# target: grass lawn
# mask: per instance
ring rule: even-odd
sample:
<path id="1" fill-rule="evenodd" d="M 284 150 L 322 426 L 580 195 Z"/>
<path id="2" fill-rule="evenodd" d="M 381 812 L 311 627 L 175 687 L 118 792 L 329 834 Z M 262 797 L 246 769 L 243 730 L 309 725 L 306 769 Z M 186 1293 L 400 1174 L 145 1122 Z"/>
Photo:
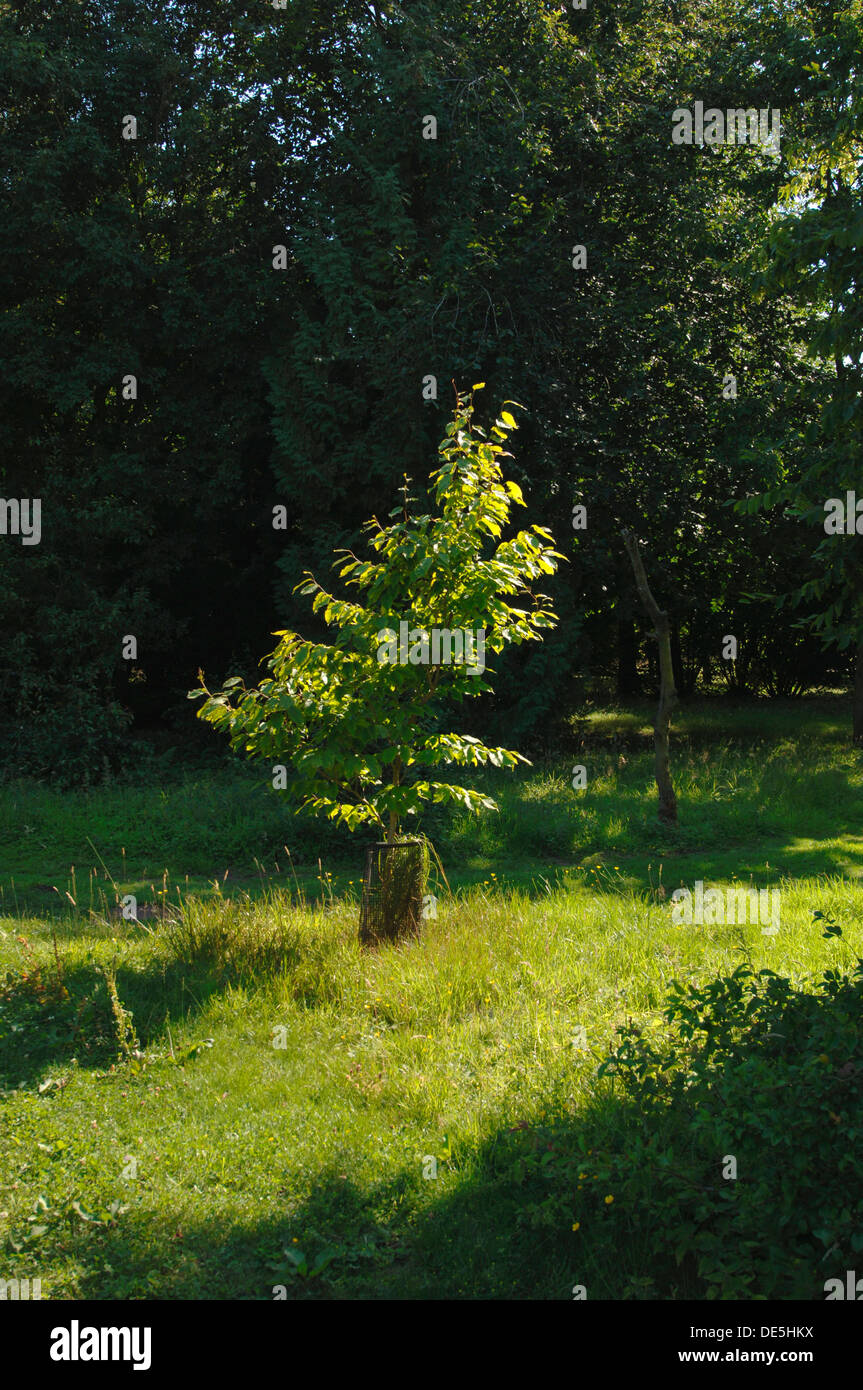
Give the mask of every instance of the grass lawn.
<path id="1" fill-rule="evenodd" d="M 279 846 L 297 824 L 260 782 L 235 769 L 158 789 L 116 786 L 77 795 L 21 784 L 4 790 L 0 804 L 0 1278 L 42 1278 L 43 1297 L 144 1298 L 567 1298 L 582 1284 L 591 1298 L 704 1297 L 710 1282 L 697 1217 L 706 1159 L 684 1124 L 665 1151 L 619 1079 L 601 1070 L 622 1025 L 659 1030 L 670 981 L 699 985 L 749 962 L 797 980 L 825 970 L 850 970 L 863 950 L 863 759 L 843 741 L 847 719 L 822 703 L 799 702 L 774 739 L 722 711 L 676 742 L 680 827 L 657 827 L 651 757 L 637 729 L 606 719 L 566 760 L 487 782 L 500 791 L 501 813 L 478 824 L 453 817 L 435 830 L 449 881 L 419 942 L 362 953 L 356 944 L 361 847 L 339 841 L 318 870 L 313 839 L 298 840 L 293 869 Z M 781 889 L 781 931 L 770 938 L 757 925 L 674 925 L 669 892 L 697 880 Z M 789 1258 L 796 1296 L 819 1298 L 826 1273 L 801 1230 Z M 763 1149 L 730 1123 L 727 1140 L 719 1130 L 715 1186 L 725 1147 L 737 1142 L 744 1170 L 777 1163 L 766 1128 Z M 118 891 L 173 904 L 138 926 L 110 915 Z M 671 1191 L 692 1216 L 666 1242 L 655 1226 Z M 824 935 L 812 918 L 818 910 L 842 925 L 842 936 Z M 588 789 L 571 789 L 574 763 L 588 767 Z M 832 1105 L 851 1124 L 859 1096 Z"/>

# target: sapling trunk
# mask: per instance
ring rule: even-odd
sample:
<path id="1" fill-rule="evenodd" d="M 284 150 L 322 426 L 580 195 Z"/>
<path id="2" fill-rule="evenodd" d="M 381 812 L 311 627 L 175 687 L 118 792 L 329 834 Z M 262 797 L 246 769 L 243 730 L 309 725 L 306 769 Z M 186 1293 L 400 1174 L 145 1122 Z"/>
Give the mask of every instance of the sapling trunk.
<path id="1" fill-rule="evenodd" d="M 387 835 L 387 843 L 393 843 L 397 840 L 399 827 L 399 816 L 397 810 L 391 810 L 389 816 L 389 823 Z M 402 765 L 400 755 L 397 755 L 392 766 L 392 780 L 391 784 L 394 788 L 400 785 Z"/>

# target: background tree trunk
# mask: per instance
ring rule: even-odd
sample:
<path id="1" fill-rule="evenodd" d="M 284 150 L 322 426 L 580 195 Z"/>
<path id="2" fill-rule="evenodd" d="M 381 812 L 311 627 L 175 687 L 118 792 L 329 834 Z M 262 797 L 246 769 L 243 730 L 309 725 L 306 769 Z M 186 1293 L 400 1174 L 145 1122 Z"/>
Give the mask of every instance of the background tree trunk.
<path id="1" fill-rule="evenodd" d="M 648 584 L 636 537 L 629 530 L 623 530 L 622 535 L 633 569 L 640 598 L 653 623 L 657 643 L 660 677 L 660 693 L 655 725 L 655 775 L 659 798 L 658 818 L 667 823 L 677 823 L 677 802 L 670 771 L 669 740 L 671 713 L 677 702 L 672 657 L 669 615 L 657 605 Z"/>

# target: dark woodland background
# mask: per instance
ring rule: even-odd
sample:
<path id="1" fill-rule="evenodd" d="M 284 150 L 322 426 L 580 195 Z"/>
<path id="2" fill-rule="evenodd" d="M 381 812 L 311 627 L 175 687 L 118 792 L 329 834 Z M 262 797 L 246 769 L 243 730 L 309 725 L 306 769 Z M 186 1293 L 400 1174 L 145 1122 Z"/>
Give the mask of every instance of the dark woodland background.
<path id="1" fill-rule="evenodd" d="M 362 522 L 395 506 L 406 473 L 421 492 L 454 402 L 453 384 L 488 383 L 477 403 L 483 420 L 508 397 L 524 404 L 509 471 L 525 491 L 525 521 L 549 526 L 569 559 L 550 586 L 562 622 L 540 647 L 501 660 L 495 698 L 471 715 L 486 731 L 529 748 L 553 740 L 564 716 L 584 700 L 653 692 L 656 654 L 619 535 L 623 524 L 640 534 L 654 590 L 671 615 L 678 691 L 785 697 L 850 683 L 863 630 L 856 542 L 840 536 L 826 552 L 822 503 L 859 477 L 859 350 L 858 23 L 828 3 L 626 3 L 575 10 L 523 0 L 258 4 L 79 0 L 50 8 L 28 1 L 0 7 L 3 94 L 0 133 L 0 494 L 42 499 L 42 544 L 0 543 L 0 759 L 3 773 L 87 783 L 131 762 L 142 739 L 192 755 L 214 744 L 185 699 L 201 666 L 213 684 L 234 673 L 253 679 L 278 627 L 320 631 L 293 589 L 306 567 L 328 582 L 333 547 L 360 544 Z M 672 110 L 699 98 L 707 106 L 781 109 L 782 159 L 753 147 L 672 145 Z M 738 661 L 721 660 L 723 635 L 738 637 Z M 588 530 L 572 532 L 574 504 L 587 506 Z M 138 661 L 122 660 L 123 635 L 137 636 Z M 587 247 L 587 270 L 571 267 L 573 245 Z M 125 115 L 137 117 L 137 140 L 121 138 Z M 285 245 L 288 269 L 273 270 L 273 246 Z M 122 399 L 125 375 L 137 377 L 137 400 Z M 274 506 L 287 507 L 287 530 L 272 528 Z M 426 114 L 437 117 L 437 140 L 422 138 Z M 437 378 L 437 400 L 422 399 L 427 375 Z M 723 397 L 726 373 L 737 378 L 737 399 Z"/>

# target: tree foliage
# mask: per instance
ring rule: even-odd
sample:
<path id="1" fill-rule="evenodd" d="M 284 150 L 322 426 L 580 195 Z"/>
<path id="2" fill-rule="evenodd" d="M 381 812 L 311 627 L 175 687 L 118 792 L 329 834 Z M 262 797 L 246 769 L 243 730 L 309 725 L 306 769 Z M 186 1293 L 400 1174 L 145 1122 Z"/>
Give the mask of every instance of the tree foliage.
<path id="1" fill-rule="evenodd" d="M 503 441 L 517 421 L 504 409 L 489 434 L 473 421 L 473 395 L 458 395 L 455 413 L 440 447 L 440 465 L 430 478 L 432 512 L 414 513 L 406 479 L 403 504 L 393 510 L 385 527 L 375 517 L 367 523 L 371 555 L 366 559 L 344 551 L 336 564 L 345 585 L 360 590 L 363 601 L 336 597 L 307 573 L 299 589 L 336 635 L 331 643 L 315 642 L 285 630 L 267 663 L 271 675 L 250 690 L 236 677 L 212 695 L 203 684 L 191 697 L 206 696 L 199 717 L 227 733 L 236 749 L 286 766 L 285 788 L 303 809 L 355 827 L 376 824 L 395 840 L 403 817 L 415 816 L 425 802 L 461 802 L 472 812 L 497 809 L 493 799 L 470 788 L 429 777 L 432 769 L 449 765 L 511 767 L 524 759 L 515 751 L 489 746 L 474 736 L 441 731 L 442 701 L 457 702 L 492 690 L 483 654 L 539 638 L 556 620 L 538 584 L 555 572 L 560 557 L 547 530 L 536 525 L 503 539 L 513 505 L 525 505 L 518 485 L 502 476 Z"/>

